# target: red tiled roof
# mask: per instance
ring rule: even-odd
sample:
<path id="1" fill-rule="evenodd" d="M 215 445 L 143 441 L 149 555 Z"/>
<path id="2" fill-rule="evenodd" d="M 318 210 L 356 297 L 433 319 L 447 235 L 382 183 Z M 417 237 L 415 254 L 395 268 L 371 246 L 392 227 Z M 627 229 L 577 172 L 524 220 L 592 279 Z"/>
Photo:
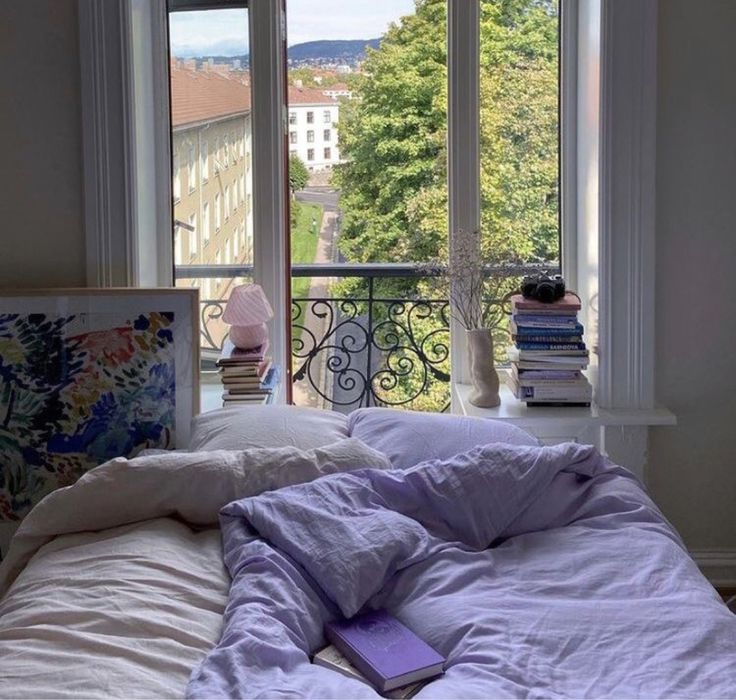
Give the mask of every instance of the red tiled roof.
<path id="1" fill-rule="evenodd" d="M 325 95 L 321 89 L 305 88 L 301 88 L 290 85 L 288 88 L 288 101 L 290 105 L 297 104 L 307 104 L 330 105 L 335 104 L 335 100 Z"/>
<path id="2" fill-rule="evenodd" d="M 321 90 L 324 92 L 331 92 L 329 91 L 338 92 L 350 92 L 351 88 L 347 84 L 343 83 L 338 83 L 331 86 L 322 87 Z"/>
<path id="3" fill-rule="evenodd" d="M 192 70 L 171 66 L 172 125 L 175 127 L 248 112 L 251 107 L 250 87 L 244 83 L 241 76 L 206 70 Z"/>

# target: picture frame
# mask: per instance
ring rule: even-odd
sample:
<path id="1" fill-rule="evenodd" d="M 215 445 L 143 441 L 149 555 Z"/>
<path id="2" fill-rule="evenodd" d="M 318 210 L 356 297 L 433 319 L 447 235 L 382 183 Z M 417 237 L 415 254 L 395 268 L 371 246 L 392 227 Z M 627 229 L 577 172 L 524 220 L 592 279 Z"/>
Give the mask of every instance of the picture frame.
<path id="1" fill-rule="evenodd" d="M 0 520 L 18 521 L 48 492 L 73 483 L 90 468 L 116 457 L 132 457 L 145 449 L 172 449 L 188 447 L 192 417 L 199 412 L 199 298 L 198 289 L 165 288 L 82 288 L 74 289 L 0 290 Z"/>

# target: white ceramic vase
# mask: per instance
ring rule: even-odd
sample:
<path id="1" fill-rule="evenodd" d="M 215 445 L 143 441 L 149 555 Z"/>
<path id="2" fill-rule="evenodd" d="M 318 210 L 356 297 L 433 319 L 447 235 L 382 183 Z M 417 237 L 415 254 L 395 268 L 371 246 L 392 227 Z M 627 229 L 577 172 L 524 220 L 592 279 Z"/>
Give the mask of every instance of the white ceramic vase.
<path id="1" fill-rule="evenodd" d="M 489 408 L 500 405 L 499 386 L 499 378 L 494 366 L 493 338 L 490 329 L 486 328 L 467 330 L 467 344 L 469 356 L 469 369 L 472 388 L 469 397 L 470 403 L 478 407 Z"/>

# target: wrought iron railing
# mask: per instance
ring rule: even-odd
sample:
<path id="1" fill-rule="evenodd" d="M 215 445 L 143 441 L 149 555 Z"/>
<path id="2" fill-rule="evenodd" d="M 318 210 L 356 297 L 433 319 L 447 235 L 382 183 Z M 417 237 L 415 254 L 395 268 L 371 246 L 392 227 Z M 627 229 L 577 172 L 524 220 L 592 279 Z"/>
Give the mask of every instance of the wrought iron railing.
<path id="1" fill-rule="evenodd" d="M 293 265 L 292 277 L 313 279 L 309 295 L 292 298 L 292 374 L 295 392 L 303 403 L 344 410 L 362 406 L 399 406 L 440 409 L 449 401 L 450 310 L 447 299 L 396 296 L 396 283 L 402 280 L 415 281 L 433 274 L 426 266 L 410 264 L 360 264 L 340 263 L 325 265 Z M 226 329 L 221 320 L 225 299 L 201 299 L 201 330 L 203 351 L 213 353 L 219 351 Z M 254 269 L 248 265 L 190 265 L 177 267 L 176 279 L 251 278 Z M 517 277 L 544 269 L 555 270 L 556 264 L 488 266 L 487 273 L 492 278 Z M 349 295 L 332 293 L 335 280 L 352 280 L 355 287 Z M 498 304 L 499 299 L 488 299 L 487 304 Z"/>

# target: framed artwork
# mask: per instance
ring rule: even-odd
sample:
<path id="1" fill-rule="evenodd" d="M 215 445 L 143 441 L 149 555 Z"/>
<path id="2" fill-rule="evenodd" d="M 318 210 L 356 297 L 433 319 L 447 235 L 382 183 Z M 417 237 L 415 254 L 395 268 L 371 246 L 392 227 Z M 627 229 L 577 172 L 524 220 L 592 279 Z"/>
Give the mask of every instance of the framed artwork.
<path id="1" fill-rule="evenodd" d="M 131 457 L 148 448 L 170 449 L 188 446 L 191 418 L 199 411 L 199 366 L 198 289 L 75 289 L 0 291 L 0 520 L 19 520 L 44 496 L 54 489 L 72 484 L 87 470 L 117 456 Z"/>

